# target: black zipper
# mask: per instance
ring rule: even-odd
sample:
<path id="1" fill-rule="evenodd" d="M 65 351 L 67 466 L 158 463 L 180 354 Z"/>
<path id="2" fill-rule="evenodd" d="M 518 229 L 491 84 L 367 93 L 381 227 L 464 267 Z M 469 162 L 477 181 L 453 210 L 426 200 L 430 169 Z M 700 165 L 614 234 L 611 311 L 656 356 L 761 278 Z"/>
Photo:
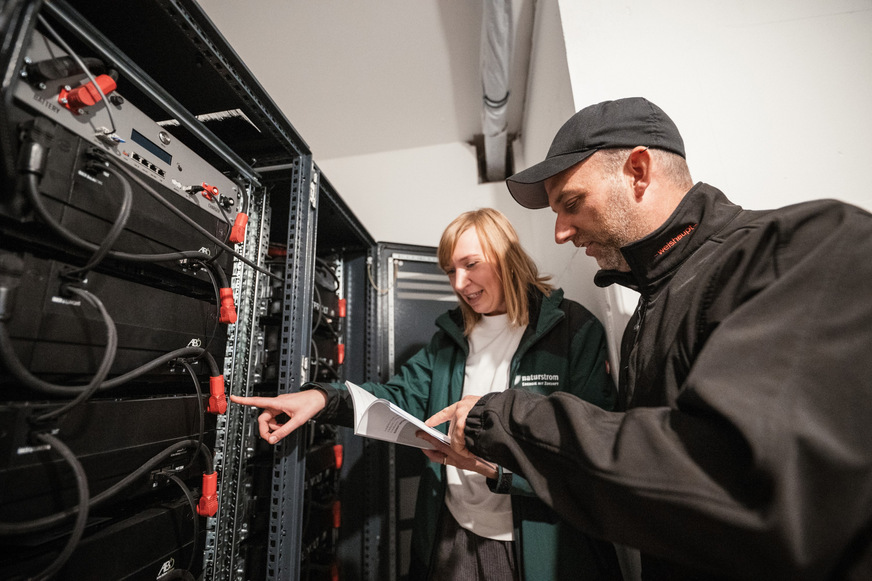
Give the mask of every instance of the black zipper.
<path id="1" fill-rule="evenodd" d="M 632 346 L 627 352 L 626 359 L 623 363 L 621 382 L 620 382 L 623 393 L 618 395 L 624 399 L 623 404 L 625 408 L 629 405 L 632 394 L 629 393 L 629 377 L 630 363 L 638 346 L 641 334 L 641 330 L 649 304 L 650 295 L 644 294 L 640 294 L 640 300 L 636 310 L 636 316 L 633 331 L 634 334 Z"/>

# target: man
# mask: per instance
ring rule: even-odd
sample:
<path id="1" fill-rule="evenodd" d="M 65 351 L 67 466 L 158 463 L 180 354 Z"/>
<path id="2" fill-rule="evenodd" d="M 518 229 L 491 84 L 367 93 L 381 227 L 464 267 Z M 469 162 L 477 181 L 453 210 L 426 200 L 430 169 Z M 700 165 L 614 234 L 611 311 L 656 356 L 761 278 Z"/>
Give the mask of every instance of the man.
<path id="1" fill-rule="evenodd" d="M 639 305 L 622 340 L 619 393 L 625 412 L 607 412 L 564 393 L 545 396 L 517 390 L 462 400 L 427 420 L 431 426 L 451 420 L 452 453 L 475 454 L 525 476 L 537 495 L 571 523 L 590 534 L 641 549 L 643 579 L 872 579 L 872 215 L 858 208 L 834 201 L 809 202 L 770 211 L 743 210 L 710 185 L 690 181 L 681 135 L 666 113 L 643 98 L 598 103 L 577 113 L 558 132 L 545 160 L 507 180 L 513 198 L 528 209 L 550 207 L 556 214 L 555 241 L 575 243 L 598 261 L 597 285 L 622 284 L 641 293 Z M 814 148 L 805 148 L 799 163 L 813 163 Z"/>

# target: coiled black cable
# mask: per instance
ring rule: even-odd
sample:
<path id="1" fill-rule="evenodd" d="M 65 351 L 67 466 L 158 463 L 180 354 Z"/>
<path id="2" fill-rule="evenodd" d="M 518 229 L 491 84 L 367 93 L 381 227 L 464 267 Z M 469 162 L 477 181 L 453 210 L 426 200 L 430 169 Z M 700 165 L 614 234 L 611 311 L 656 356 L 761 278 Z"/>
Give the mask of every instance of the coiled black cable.
<path id="1" fill-rule="evenodd" d="M 198 449 L 203 446 L 205 437 L 205 412 L 203 404 L 203 395 L 197 375 L 195 371 L 189 362 L 183 360 L 182 364 L 193 380 L 194 388 L 197 395 L 199 423 L 198 441 Z M 189 468 L 194 462 L 196 456 L 193 456 L 182 470 L 183 471 Z"/>
<path id="2" fill-rule="evenodd" d="M 77 517 L 73 527 L 73 531 L 63 549 L 55 560 L 45 569 L 32 578 L 38 580 L 47 580 L 54 576 L 70 558 L 82 537 L 85 529 L 90 506 L 89 499 L 89 488 L 85 472 L 81 464 L 72 452 L 62 441 L 48 433 L 38 433 L 36 438 L 54 449 L 68 464 L 72 470 L 76 481 L 78 496 L 78 502 Z M 0 525 L 0 534 L 2 534 L 2 525 Z"/>
<path id="3" fill-rule="evenodd" d="M 121 182 L 122 188 L 122 203 L 113 225 L 89 261 L 82 267 L 71 270 L 64 273 L 64 277 L 82 276 L 99 264 L 111 250 L 112 247 L 119 237 L 125 228 L 131 212 L 132 206 L 132 189 L 128 181 L 117 171 L 111 168 L 104 168 L 107 172 L 115 176 Z"/>
<path id="4" fill-rule="evenodd" d="M 321 267 L 322 271 L 326 272 L 329 276 L 333 278 L 335 285 L 334 289 L 331 289 L 335 292 L 338 292 L 340 290 L 341 284 L 339 279 L 334 269 L 335 267 L 322 258 L 316 256 L 316 263 Z"/>
<path id="5" fill-rule="evenodd" d="M 181 449 L 199 447 L 198 448 L 206 462 L 206 473 L 214 472 L 212 457 L 208 447 L 200 444 L 195 440 L 184 440 L 169 446 L 111 487 L 99 494 L 87 500 L 86 506 L 92 509 L 100 505 L 118 494 L 139 479 L 148 474 L 156 467 Z M 80 505 L 51 515 L 30 521 L 14 523 L 0 522 L 0 535 L 5 536 L 28 534 L 38 532 L 57 525 L 80 513 L 84 504 L 80 502 Z"/>
<path id="6" fill-rule="evenodd" d="M 200 525 L 197 511 L 197 503 L 190 488 L 175 474 L 171 474 L 167 477 L 171 480 L 180 488 L 187 499 L 192 512 L 194 529 L 193 534 L 193 543 L 190 558 L 186 570 L 189 571 L 194 567 L 194 559 L 196 552 L 196 547 L 200 532 Z"/>
<path id="7" fill-rule="evenodd" d="M 88 386 L 73 386 L 53 384 L 35 377 L 30 372 L 20 361 L 14 352 L 8 330 L 4 321 L 0 320 L 0 356 L 12 373 L 29 388 L 45 393 L 56 395 L 77 395 Z M 200 347 L 185 347 L 167 353 L 133 370 L 109 380 L 104 381 L 96 390 L 100 391 L 115 388 L 147 373 L 175 359 L 188 357 L 195 358 L 203 357 L 207 361 L 212 376 L 222 375 L 213 356 L 207 351 Z"/>
<path id="8" fill-rule="evenodd" d="M 42 220 L 67 242 L 73 245 L 91 252 L 96 252 L 100 250 L 100 246 L 83 239 L 68 229 L 53 218 L 43 203 L 39 190 L 39 175 L 29 173 L 24 176 L 25 182 L 25 190 L 32 206 Z M 134 254 L 110 249 L 105 255 L 114 258 L 134 262 L 168 262 L 186 259 L 201 259 L 205 256 L 199 251 L 180 251 L 156 254 Z"/>
<path id="9" fill-rule="evenodd" d="M 99 388 L 108 374 L 114 362 L 118 344 L 117 329 L 111 317 L 100 300 L 94 295 L 86 290 L 74 287 L 67 289 L 98 309 L 105 323 L 107 332 L 107 344 L 102 361 L 96 373 L 89 384 L 83 387 L 74 399 L 61 407 L 35 418 L 37 422 L 43 422 L 60 416 L 91 397 Z M 23 383 L 41 382 L 19 363 L 19 365 L 7 366 L 16 378 Z M 4 361 L 6 350 L 3 349 Z M 27 373 L 21 373 L 22 369 Z M 13 358 L 17 361 L 17 357 Z"/>
<path id="10" fill-rule="evenodd" d="M 321 324 L 323 319 L 322 298 L 318 285 L 313 285 L 313 290 L 315 297 L 317 316 L 315 320 L 312 325 L 313 330 L 317 329 Z"/>
<path id="11" fill-rule="evenodd" d="M 212 343 L 219 327 L 220 319 L 221 306 L 220 288 L 225 288 L 230 283 L 220 283 L 221 287 L 219 288 L 219 276 L 226 282 L 226 276 L 222 268 L 218 265 L 210 261 L 199 260 L 194 261 L 201 266 L 208 276 L 212 284 L 213 290 L 215 297 L 215 321 L 210 332 L 207 328 L 204 328 L 204 335 L 207 339 L 203 349 L 208 350 Z"/>

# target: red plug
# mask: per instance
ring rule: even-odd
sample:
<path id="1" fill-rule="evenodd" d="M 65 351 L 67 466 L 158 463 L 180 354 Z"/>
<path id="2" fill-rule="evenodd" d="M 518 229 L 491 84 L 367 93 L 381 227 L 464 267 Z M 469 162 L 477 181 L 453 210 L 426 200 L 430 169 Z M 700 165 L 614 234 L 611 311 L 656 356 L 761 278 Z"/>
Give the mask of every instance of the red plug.
<path id="1" fill-rule="evenodd" d="M 334 460 L 334 466 L 336 470 L 341 469 L 343 462 L 343 447 L 340 443 L 333 446 Z"/>
<path id="2" fill-rule="evenodd" d="M 217 488 L 217 471 L 210 474 L 203 474 L 202 485 L 202 494 L 197 507 L 197 515 L 210 517 L 215 515 L 218 509 Z"/>
<path id="3" fill-rule="evenodd" d="M 212 201 L 219 196 L 219 190 L 217 186 L 213 186 L 208 184 L 204 182 L 201 185 L 202 188 L 201 195 L 207 199 Z"/>
<path id="4" fill-rule="evenodd" d="M 228 240 L 233 243 L 240 243 L 244 241 L 246 228 L 248 220 L 248 216 L 240 211 L 236 217 Z"/>
<path id="5" fill-rule="evenodd" d="M 219 323 L 236 323 L 237 319 L 237 314 L 234 301 L 232 288 L 227 287 L 219 289 L 220 306 L 219 319 Z"/>
<path id="6" fill-rule="evenodd" d="M 337 363 L 341 365 L 344 361 L 345 353 L 345 345 L 341 343 L 337 344 Z"/>
<path id="7" fill-rule="evenodd" d="M 95 88 L 94 83 L 89 81 L 87 84 L 69 90 L 62 88 L 58 96 L 58 102 L 64 107 L 77 114 L 83 108 L 92 106 L 102 100 L 100 92 Z M 104 94 L 108 94 L 116 89 L 117 85 L 113 78 L 104 74 L 96 77 L 95 80 Z"/>
<path id="8" fill-rule="evenodd" d="M 224 376 L 214 376 L 210 378 L 210 395 L 208 403 L 207 412 L 215 414 L 222 414 L 226 412 L 227 408 L 227 400 L 224 385 Z"/>
<path id="9" fill-rule="evenodd" d="M 338 316 L 345 319 L 347 311 L 347 301 L 344 297 L 338 300 Z"/>

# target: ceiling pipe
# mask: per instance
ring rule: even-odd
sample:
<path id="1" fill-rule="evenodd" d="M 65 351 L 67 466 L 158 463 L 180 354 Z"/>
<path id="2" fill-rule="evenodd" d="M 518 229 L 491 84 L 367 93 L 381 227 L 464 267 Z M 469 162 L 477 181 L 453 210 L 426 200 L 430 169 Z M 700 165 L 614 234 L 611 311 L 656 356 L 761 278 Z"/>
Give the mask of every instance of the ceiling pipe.
<path id="1" fill-rule="evenodd" d="M 481 69 L 483 94 L 482 125 L 484 142 L 485 176 L 486 181 L 500 181 L 506 178 L 507 142 L 508 125 L 507 114 L 509 95 L 509 77 L 511 65 L 513 34 L 512 0 L 484 0 L 481 52 Z"/>

